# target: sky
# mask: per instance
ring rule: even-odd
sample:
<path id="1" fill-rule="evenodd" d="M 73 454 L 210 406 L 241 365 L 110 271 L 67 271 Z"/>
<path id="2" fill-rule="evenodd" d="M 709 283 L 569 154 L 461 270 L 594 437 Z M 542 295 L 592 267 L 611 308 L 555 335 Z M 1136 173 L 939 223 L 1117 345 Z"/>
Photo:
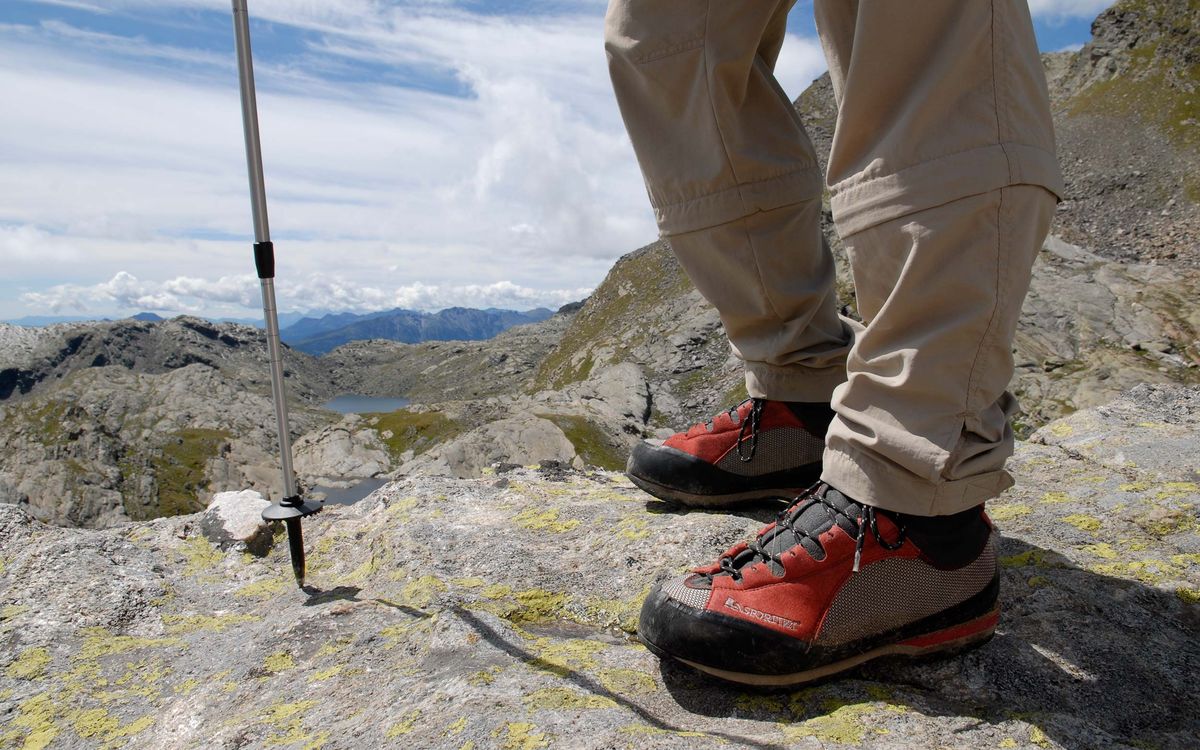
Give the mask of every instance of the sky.
<path id="1" fill-rule="evenodd" d="M 401 307 L 434 311 L 446 307 L 554 308 L 586 296 L 619 257 L 657 237 L 638 169 L 609 87 L 602 41 L 604 0 L 249 0 L 271 234 L 276 247 L 280 311 L 371 311 Z M 251 249 L 253 238 L 229 0 L 0 0 L 0 321 L 35 315 L 120 317 L 142 311 L 238 318 L 262 317 Z M 776 76 L 793 98 L 826 69 L 812 22 L 811 0 L 801 0 L 793 11 Z M 1030 0 L 1042 50 L 1075 49 L 1089 38 L 1089 23 L 1111 0 Z"/>

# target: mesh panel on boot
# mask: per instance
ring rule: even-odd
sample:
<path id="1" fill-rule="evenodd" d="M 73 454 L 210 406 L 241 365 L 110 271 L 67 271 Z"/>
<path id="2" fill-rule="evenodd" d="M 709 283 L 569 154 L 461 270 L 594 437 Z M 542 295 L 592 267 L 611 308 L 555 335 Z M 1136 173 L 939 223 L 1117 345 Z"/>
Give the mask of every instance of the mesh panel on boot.
<path id="1" fill-rule="evenodd" d="M 824 440 L 800 427 L 765 429 L 758 434 L 756 451 L 750 461 L 741 461 L 736 449 L 730 451 L 715 465 L 724 471 L 743 476 L 753 476 L 791 469 L 821 461 L 824 448 Z M 742 452 L 748 455 L 750 446 L 748 436 L 743 445 Z"/>
<path id="2" fill-rule="evenodd" d="M 996 555 L 993 541 L 989 540 L 975 561 L 957 570 L 940 570 L 918 559 L 886 558 L 865 567 L 858 573 L 852 574 L 835 597 L 816 641 L 820 645 L 834 646 L 888 631 L 933 615 L 963 602 L 984 589 L 992 580 L 996 571 Z"/>
<path id="3" fill-rule="evenodd" d="M 685 585 L 683 579 L 666 584 L 663 588 L 663 593 L 670 598 L 697 609 L 705 609 L 711 593 L 711 589 L 695 589 Z"/>

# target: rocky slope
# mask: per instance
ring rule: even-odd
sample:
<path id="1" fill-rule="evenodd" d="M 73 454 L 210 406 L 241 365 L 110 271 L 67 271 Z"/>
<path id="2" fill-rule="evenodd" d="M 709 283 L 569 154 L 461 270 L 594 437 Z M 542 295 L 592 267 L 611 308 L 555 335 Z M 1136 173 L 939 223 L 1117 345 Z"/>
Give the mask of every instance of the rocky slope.
<path id="1" fill-rule="evenodd" d="M 442 341 L 408 344 L 375 340 L 354 342 L 340 346 L 320 359 L 335 376 L 341 392 L 391 397 L 400 394 L 414 401 L 429 403 L 482 398 L 519 392 L 524 389 L 539 364 L 555 347 L 579 306 L 569 305 L 543 322 L 516 326 L 486 341 Z"/>
<path id="2" fill-rule="evenodd" d="M 1059 152 L 1067 183 L 1067 200 L 1060 205 L 1055 232 L 1112 260 L 1168 263 L 1175 267 L 1200 268 L 1200 122 L 1200 6 L 1190 0 L 1121 0 L 1099 15 L 1092 27 L 1092 40 L 1079 52 L 1048 57 L 1047 69 L 1052 95 Z"/>
<path id="3" fill-rule="evenodd" d="M 1004 611 L 996 639 L 967 655 L 919 664 L 879 663 L 840 680 L 788 693 L 747 693 L 654 659 L 634 638 L 635 615 L 650 580 L 676 574 L 757 528 L 775 509 L 763 506 L 741 514 L 691 513 L 651 500 L 612 474 L 517 470 L 473 480 L 412 477 L 385 487 L 359 506 L 328 509 L 304 523 L 310 558 L 310 587 L 300 592 L 290 580 L 284 543 L 253 555 L 229 540 L 212 512 L 95 531 L 44 527 L 15 506 L 0 506 L 0 748 L 361 748 L 891 748 L 936 747 L 1183 749 L 1195 747 L 1200 664 L 1200 487 L 1200 392 L 1142 386 L 1120 402 L 1051 423 L 1020 448 L 1013 465 L 1021 483 L 990 508 L 1001 532 Z"/>
<path id="4" fill-rule="evenodd" d="M 195 363 L 160 374 L 147 374 L 112 365 L 78 370 L 18 401 L 0 402 L 0 503 L 18 503 L 39 520 L 63 525 L 101 527 L 135 520 L 199 511 L 215 491 L 254 488 L 278 498 L 282 491 L 271 399 L 208 365 Z M 291 411 L 293 433 L 297 437 L 330 421 L 333 416 L 298 404 Z M 309 476 L 300 465 L 302 479 Z"/>
<path id="5" fill-rule="evenodd" d="M 247 387 L 269 392 L 265 333 L 261 329 L 235 324 L 216 324 L 196 318 L 183 316 L 161 322 L 128 320 L 61 324 L 35 329 L 0 324 L 0 401 L 54 386 L 73 372 L 90 368 L 114 366 L 145 374 L 160 374 L 192 364 L 201 364 L 221 370 Z M 285 348 L 285 372 L 291 397 L 310 402 L 324 400 L 335 389 L 329 373 L 315 358 Z"/>

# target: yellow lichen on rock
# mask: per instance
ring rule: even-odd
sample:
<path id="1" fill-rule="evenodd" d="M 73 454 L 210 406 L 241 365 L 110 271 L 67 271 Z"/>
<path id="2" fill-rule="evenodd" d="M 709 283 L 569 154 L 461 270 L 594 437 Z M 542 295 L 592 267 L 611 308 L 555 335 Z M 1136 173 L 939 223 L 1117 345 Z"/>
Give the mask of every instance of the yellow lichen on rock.
<path id="1" fill-rule="evenodd" d="M 188 575 L 197 575 L 216 567 L 225 557 L 207 538 L 200 536 L 193 536 L 183 541 L 180 551 L 186 561 L 184 573 Z"/>
<path id="2" fill-rule="evenodd" d="M 404 719 L 393 724 L 386 733 L 387 739 L 392 739 L 412 732 L 423 713 L 419 710 L 414 710 Z"/>
<path id="3" fill-rule="evenodd" d="M 1090 532 L 1095 532 L 1100 528 L 1101 524 L 1100 519 L 1083 514 L 1072 514 L 1062 518 L 1065 523 L 1069 524 L 1083 531 Z"/>
<path id="4" fill-rule="evenodd" d="M 262 619 L 256 615 L 226 613 L 215 615 L 191 615 L 183 616 L 167 614 L 163 616 L 163 620 L 167 627 L 167 632 L 173 635 L 180 635 L 199 631 L 222 632 L 228 628 L 239 623 L 254 622 Z"/>
<path id="5" fill-rule="evenodd" d="M 617 708 L 616 702 L 609 698 L 603 696 L 586 694 L 567 688 L 544 688 L 525 697 L 525 702 L 531 709 L 540 710 L 560 710 Z"/>
<path id="6" fill-rule="evenodd" d="M 564 521 L 559 521 L 559 509 L 553 508 L 540 512 L 535 508 L 528 508 L 518 514 L 514 520 L 520 526 L 532 531 L 545 531 L 555 533 L 563 533 L 574 529 L 579 526 L 581 522 L 575 518 Z"/>
<path id="7" fill-rule="evenodd" d="M 282 578 L 272 578 L 246 585 L 234 591 L 234 595 L 238 597 L 247 597 L 265 600 L 283 592 L 287 588 L 288 582 Z"/>
<path id="8" fill-rule="evenodd" d="M 1007 505 L 990 505 L 987 510 L 987 514 L 993 521 L 1002 522 L 1016 519 L 1028 515 L 1032 509 L 1030 505 L 1022 503 L 1015 503 Z"/>
<path id="9" fill-rule="evenodd" d="M 31 647 L 23 650 L 16 660 L 9 665 L 5 672 L 8 677 L 13 679 L 34 680 L 42 678 L 51 660 L 48 650 L 43 647 Z"/>
<path id="10" fill-rule="evenodd" d="M 602 669 L 597 672 L 597 678 L 604 687 L 615 694 L 633 696 L 650 694 L 658 690 L 658 685 L 653 676 L 645 672 L 622 668 L 614 668 L 610 669 Z"/>
<path id="11" fill-rule="evenodd" d="M 508 722 L 492 732 L 492 737 L 496 738 L 504 734 L 505 738 L 502 746 L 502 750 L 535 750 L 549 746 L 549 741 L 544 734 L 534 731 L 538 728 L 534 724 L 526 722 Z"/>
<path id="12" fill-rule="evenodd" d="M 263 670 L 270 674 L 281 672 L 297 667 L 296 663 L 290 654 L 281 651 L 275 652 L 265 657 L 263 664 Z"/>

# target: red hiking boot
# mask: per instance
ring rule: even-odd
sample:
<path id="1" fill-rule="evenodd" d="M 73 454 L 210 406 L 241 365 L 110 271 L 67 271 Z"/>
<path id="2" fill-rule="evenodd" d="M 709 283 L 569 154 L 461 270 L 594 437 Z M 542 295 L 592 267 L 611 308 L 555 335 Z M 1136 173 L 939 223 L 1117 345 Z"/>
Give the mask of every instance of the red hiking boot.
<path id="1" fill-rule="evenodd" d="M 800 404 L 752 398 L 716 416 L 709 422 L 696 425 L 667 439 L 661 446 L 644 441 L 635 446 L 628 460 L 626 473 L 633 483 L 655 497 L 694 506 L 719 507 L 755 500 L 794 497 L 818 480 L 821 472 L 824 436 L 834 413 L 827 404 Z"/>
<path id="2" fill-rule="evenodd" d="M 824 484 L 803 495 L 750 543 L 735 545 L 710 566 L 695 569 L 689 577 L 657 585 L 646 599 L 640 617 L 638 636 L 652 651 L 724 680 L 759 686 L 794 686 L 844 671 L 885 655 L 920 656 L 978 645 L 991 637 L 998 619 L 999 576 L 990 522 L 979 507 L 951 516 L 928 518 L 902 516 L 859 504 Z"/>

